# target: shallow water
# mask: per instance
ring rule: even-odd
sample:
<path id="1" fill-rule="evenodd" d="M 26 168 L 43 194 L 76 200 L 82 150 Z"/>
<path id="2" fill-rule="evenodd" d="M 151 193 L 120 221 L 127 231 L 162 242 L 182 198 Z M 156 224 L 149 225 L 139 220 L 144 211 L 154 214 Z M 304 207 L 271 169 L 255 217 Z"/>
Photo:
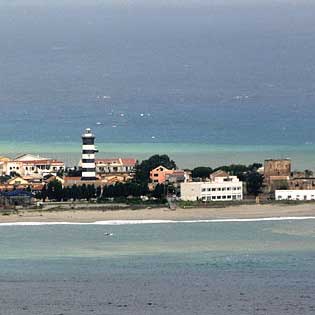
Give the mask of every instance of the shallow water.
<path id="1" fill-rule="evenodd" d="M 59 225 L 37 226 L 0 226 L 0 314 L 178 314 L 315 314 L 315 308 L 315 241 L 315 220 L 298 221 L 209 223 L 117 225 Z M 106 237 L 104 233 L 113 233 Z"/>

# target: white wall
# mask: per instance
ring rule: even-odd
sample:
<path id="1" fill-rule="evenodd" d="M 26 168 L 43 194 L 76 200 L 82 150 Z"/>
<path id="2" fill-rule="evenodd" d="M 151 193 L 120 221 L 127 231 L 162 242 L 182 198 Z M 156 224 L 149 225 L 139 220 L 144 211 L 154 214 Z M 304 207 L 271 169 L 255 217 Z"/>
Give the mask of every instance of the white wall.
<path id="1" fill-rule="evenodd" d="M 239 181 L 233 182 L 223 182 L 219 183 L 209 182 L 193 182 L 181 183 L 181 199 L 185 201 L 194 201 L 198 200 L 209 201 L 234 201 L 243 199 L 243 183 Z"/>
<path id="2" fill-rule="evenodd" d="M 278 200 L 315 200 L 315 190 L 276 190 L 275 195 L 275 199 Z"/>

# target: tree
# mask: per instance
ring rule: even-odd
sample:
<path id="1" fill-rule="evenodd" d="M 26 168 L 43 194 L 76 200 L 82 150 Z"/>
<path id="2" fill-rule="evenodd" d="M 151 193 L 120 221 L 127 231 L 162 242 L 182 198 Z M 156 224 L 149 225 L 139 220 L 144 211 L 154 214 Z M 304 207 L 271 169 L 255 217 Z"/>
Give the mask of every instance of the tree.
<path id="1" fill-rule="evenodd" d="M 166 189 L 165 185 L 161 184 L 157 184 L 155 187 L 155 188 L 152 194 L 154 198 L 160 199 L 165 198 L 165 193 L 166 195 L 165 187 Z"/>
<path id="2" fill-rule="evenodd" d="M 213 170 L 214 172 L 218 170 L 222 170 L 228 173 L 232 176 L 237 176 L 240 180 L 244 180 L 244 174 L 249 170 L 247 166 L 238 164 L 232 164 L 228 166 L 222 166 L 217 168 Z"/>
<path id="3" fill-rule="evenodd" d="M 155 168 L 161 165 L 169 169 L 175 169 L 177 168 L 176 163 L 172 160 L 170 159 L 168 155 L 152 155 L 148 160 L 144 160 L 140 163 L 141 164 L 137 163 L 136 168 L 135 180 L 139 183 L 148 183 L 149 181 L 150 171 Z"/>
<path id="4" fill-rule="evenodd" d="M 305 177 L 308 178 L 313 177 L 313 172 L 310 170 L 306 169 L 305 172 Z"/>
<path id="5" fill-rule="evenodd" d="M 41 192 L 41 197 L 43 202 L 45 202 L 47 197 L 47 188 L 46 184 L 45 184 L 42 189 Z"/>
<path id="6" fill-rule="evenodd" d="M 202 167 L 197 167 L 192 170 L 192 177 L 195 178 L 208 178 L 210 174 L 211 172 L 212 174 L 212 168 L 208 167 L 204 167 L 200 166 Z"/>
<path id="7" fill-rule="evenodd" d="M 101 197 L 102 193 L 102 187 L 100 186 L 99 185 L 96 189 L 96 197 L 99 198 Z"/>
<path id="8" fill-rule="evenodd" d="M 263 182 L 263 176 L 260 174 L 256 172 L 250 172 L 246 177 L 247 193 L 250 194 L 257 196 L 261 191 L 262 186 Z"/>
<path id="9" fill-rule="evenodd" d="M 88 185 L 87 188 L 87 193 L 86 197 L 87 201 L 88 201 L 93 198 L 95 198 L 96 192 L 95 186 L 93 185 Z"/>
<path id="10" fill-rule="evenodd" d="M 80 192 L 78 187 L 77 185 L 73 185 L 70 190 L 70 198 L 72 198 L 74 202 L 75 201 L 78 199 L 80 199 L 80 195 L 79 197 Z"/>
<path id="11" fill-rule="evenodd" d="M 49 182 L 47 186 L 47 195 L 50 200 L 52 200 L 61 201 L 63 197 L 63 192 L 62 185 L 58 180 L 54 180 L 50 182 Z"/>

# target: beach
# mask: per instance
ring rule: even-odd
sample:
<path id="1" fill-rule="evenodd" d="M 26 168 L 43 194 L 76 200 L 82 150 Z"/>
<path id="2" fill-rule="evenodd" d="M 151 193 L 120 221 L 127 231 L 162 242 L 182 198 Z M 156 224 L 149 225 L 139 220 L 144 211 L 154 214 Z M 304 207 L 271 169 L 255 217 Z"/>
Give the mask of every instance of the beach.
<path id="1" fill-rule="evenodd" d="M 150 208 L 138 210 L 127 209 L 121 210 L 99 210 L 91 208 L 84 210 L 50 210 L 40 211 L 20 210 L 16 213 L 8 215 L 0 215 L 0 223 L 27 222 L 55 222 L 90 223 L 101 221 L 151 220 L 158 221 L 162 220 L 169 221 L 217 220 L 249 219 L 276 218 L 307 217 L 311 217 L 315 216 L 315 203 L 303 203 L 305 204 L 293 205 L 282 204 L 274 205 L 239 205 L 222 208 L 178 208 L 174 211 L 167 208 Z"/>

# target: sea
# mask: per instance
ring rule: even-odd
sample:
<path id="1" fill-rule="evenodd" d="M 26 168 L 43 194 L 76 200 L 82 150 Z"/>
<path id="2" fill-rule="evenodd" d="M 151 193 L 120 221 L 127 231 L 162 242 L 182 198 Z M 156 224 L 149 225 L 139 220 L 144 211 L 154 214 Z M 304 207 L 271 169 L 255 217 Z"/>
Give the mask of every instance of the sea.
<path id="1" fill-rule="evenodd" d="M 92 128 L 100 151 L 99 155 L 104 157 L 125 156 L 143 159 L 155 153 L 166 153 L 176 160 L 179 167 L 218 166 L 225 164 L 261 162 L 267 158 L 293 158 L 293 169 L 315 169 L 315 18 L 315 5 L 310 1 L 269 1 L 237 5 L 237 0 L 223 5 L 197 2 L 193 5 L 167 5 L 161 1 L 161 5 L 130 4 L 127 0 L 116 5 L 100 1 L 93 5 L 73 4 L 69 1 L 46 4 L 32 1 L 33 5 L 16 1 L 1 1 L 0 8 L 0 155 L 15 156 L 26 152 L 40 154 L 62 159 L 69 165 L 76 165 L 80 157 L 81 134 L 86 127 Z"/>
<path id="2" fill-rule="evenodd" d="M 195 314 L 290 315 L 315 313 L 315 219 L 297 220 L 292 218 L 288 220 L 264 221 L 208 221 L 202 222 L 106 221 L 89 224 L 49 223 L 28 223 L 28 225 L 0 224 L 0 315 L 39 314 L 108 315 L 119 314 Z"/>

